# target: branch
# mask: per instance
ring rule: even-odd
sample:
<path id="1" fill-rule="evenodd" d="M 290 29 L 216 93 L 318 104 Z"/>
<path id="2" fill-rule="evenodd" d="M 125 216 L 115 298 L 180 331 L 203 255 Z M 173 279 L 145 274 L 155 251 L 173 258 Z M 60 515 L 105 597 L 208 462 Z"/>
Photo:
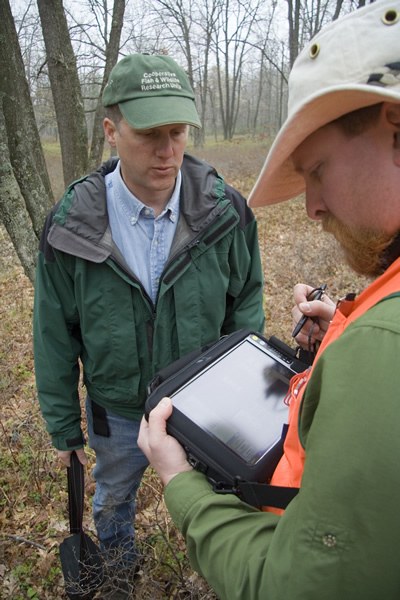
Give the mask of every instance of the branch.
<path id="1" fill-rule="evenodd" d="M 0 534 L 3 539 L 10 539 L 14 540 L 19 543 L 24 543 L 40 549 L 43 550 L 47 550 L 46 547 L 36 542 L 32 541 L 20 536 L 12 534 Z"/>

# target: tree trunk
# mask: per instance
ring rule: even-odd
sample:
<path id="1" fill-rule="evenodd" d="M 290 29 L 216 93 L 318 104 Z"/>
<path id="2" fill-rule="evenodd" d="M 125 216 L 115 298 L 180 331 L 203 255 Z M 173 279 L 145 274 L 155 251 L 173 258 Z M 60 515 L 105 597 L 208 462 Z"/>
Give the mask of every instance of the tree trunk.
<path id="1" fill-rule="evenodd" d="M 38 7 L 46 50 L 49 75 L 55 109 L 61 148 L 64 182 L 67 185 L 87 172 L 88 168 L 88 148 L 87 129 L 80 84 L 77 71 L 76 61 L 70 38 L 62 0 L 37 0 Z"/>
<path id="2" fill-rule="evenodd" d="M 38 246 L 38 240 L 32 228 L 32 223 L 28 212 L 17 180 L 13 170 L 7 144 L 7 137 L 4 114 L 0 108 L 0 212 L 1 220 L 7 231 L 26 274 L 32 283 L 34 283 L 35 269 Z"/>
<path id="3" fill-rule="evenodd" d="M 102 94 L 109 77 L 111 71 L 118 59 L 121 35 L 126 4 L 126 0 L 114 0 L 112 24 L 109 39 L 106 50 L 106 59 L 104 73 L 94 119 L 93 131 L 90 154 L 90 170 L 94 169 L 101 163 L 104 149 L 104 133 L 102 124 L 104 116 L 104 110 L 102 104 Z"/>
<path id="4" fill-rule="evenodd" d="M 300 8 L 300 0 L 294 0 L 294 6 L 293 4 L 293 0 L 287 0 L 288 4 L 288 12 L 289 34 L 289 51 L 290 55 L 289 64 L 290 69 L 292 68 L 295 60 L 299 52 L 299 30 Z"/>
<path id="5" fill-rule="evenodd" d="M 0 5 L 0 183 L 0 218 L 7 230 L 27 276 L 33 281 L 38 241 L 45 218 L 53 203 L 52 193 L 33 110 L 13 18 L 8 0 L 1 0 Z"/>

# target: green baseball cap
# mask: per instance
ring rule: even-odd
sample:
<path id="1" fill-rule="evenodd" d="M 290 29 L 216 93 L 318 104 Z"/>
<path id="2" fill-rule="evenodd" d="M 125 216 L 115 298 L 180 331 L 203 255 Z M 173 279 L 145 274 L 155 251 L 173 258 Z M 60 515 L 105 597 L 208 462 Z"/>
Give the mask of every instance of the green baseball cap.
<path id="1" fill-rule="evenodd" d="M 185 123 L 201 129 L 201 122 L 195 106 L 194 94 L 184 70 L 169 56 L 161 55 L 134 54 L 125 57 L 115 65 L 110 74 L 109 80 L 104 90 L 102 98 L 104 107 L 118 104 L 124 119 L 135 129 L 146 129 L 174 123 Z"/>

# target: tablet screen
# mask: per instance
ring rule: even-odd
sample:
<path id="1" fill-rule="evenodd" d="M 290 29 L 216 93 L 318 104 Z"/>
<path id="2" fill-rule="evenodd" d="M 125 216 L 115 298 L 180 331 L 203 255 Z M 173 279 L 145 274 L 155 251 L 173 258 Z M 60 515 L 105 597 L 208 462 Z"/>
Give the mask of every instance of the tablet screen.
<path id="1" fill-rule="evenodd" d="M 177 392 L 171 395 L 174 406 L 202 429 L 206 431 L 228 447 L 248 464 L 256 464 L 281 437 L 283 423 L 287 422 L 288 407 L 284 400 L 287 393 L 290 379 L 290 371 L 269 353 L 260 339 L 252 336 L 256 341 L 247 338 L 241 343 L 197 375 Z"/>

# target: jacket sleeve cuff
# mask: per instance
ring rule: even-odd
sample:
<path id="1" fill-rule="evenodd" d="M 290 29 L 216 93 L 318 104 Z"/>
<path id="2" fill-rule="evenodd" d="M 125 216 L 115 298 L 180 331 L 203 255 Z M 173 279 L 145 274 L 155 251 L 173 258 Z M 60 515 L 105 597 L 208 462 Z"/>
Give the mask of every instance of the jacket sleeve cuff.
<path id="1" fill-rule="evenodd" d="M 52 435 L 52 443 L 54 447 L 58 450 L 66 451 L 69 450 L 75 450 L 81 448 L 85 445 L 85 439 L 81 430 L 77 430 L 79 431 L 67 437 L 58 435 Z"/>
<path id="2" fill-rule="evenodd" d="M 164 492 L 165 502 L 173 520 L 177 527 L 181 530 L 183 525 L 184 520 L 188 510 L 192 508 L 194 503 L 201 498 L 208 495 L 215 496 L 210 484 L 202 473 L 193 470 L 185 472 L 179 474 L 172 479 L 165 488 Z"/>

